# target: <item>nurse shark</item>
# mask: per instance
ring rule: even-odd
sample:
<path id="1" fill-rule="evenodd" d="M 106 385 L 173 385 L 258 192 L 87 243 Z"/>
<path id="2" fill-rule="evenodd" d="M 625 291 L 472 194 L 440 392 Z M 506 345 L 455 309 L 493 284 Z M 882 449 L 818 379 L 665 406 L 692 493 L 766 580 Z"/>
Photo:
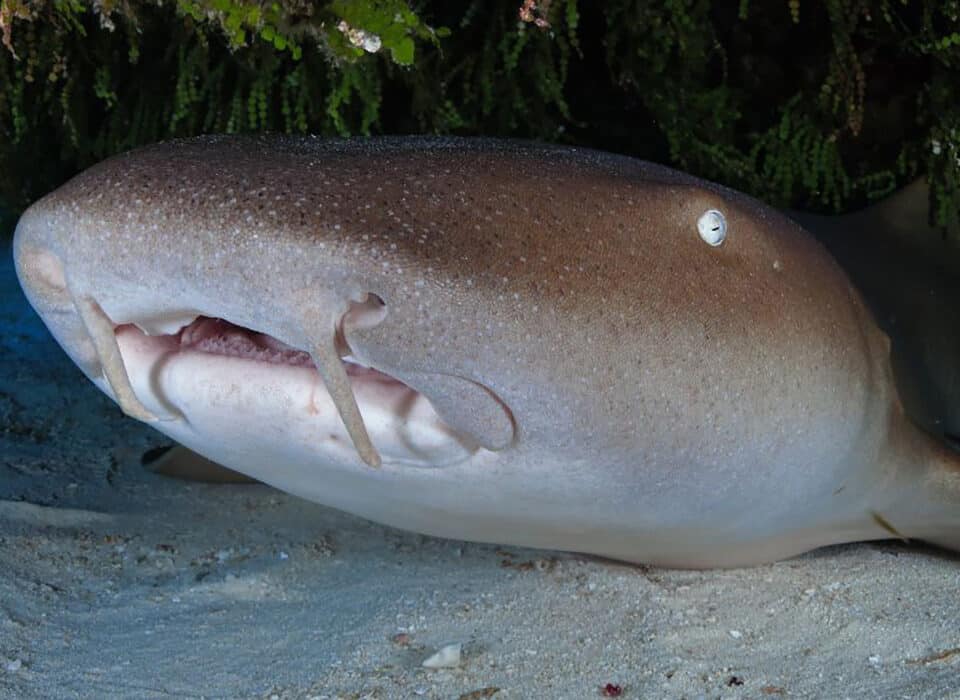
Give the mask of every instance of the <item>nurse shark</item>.
<path id="1" fill-rule="evenodd" d="M 276 137 L 204 137 L 155 145 L 112 158 L 84 172 L 28 209 L 18 224 L 13 245 L 17 272 L 28 298 L 62 347 L 85 374 L 127 412 L 210 460 L 300 496 L 389 525 L 438 536 L 582 552 L 633 562 L 679 567 L 740 566 L 784 558 L 827 544 L 899 536 L 960 549 L 960 457 L 907 419 L 891 370 L 890 342 L 836 261 L 796 222 L 748 196 L 658 165 L 589 150 L 504 141 L 413 137 L 345 140 Z"/>

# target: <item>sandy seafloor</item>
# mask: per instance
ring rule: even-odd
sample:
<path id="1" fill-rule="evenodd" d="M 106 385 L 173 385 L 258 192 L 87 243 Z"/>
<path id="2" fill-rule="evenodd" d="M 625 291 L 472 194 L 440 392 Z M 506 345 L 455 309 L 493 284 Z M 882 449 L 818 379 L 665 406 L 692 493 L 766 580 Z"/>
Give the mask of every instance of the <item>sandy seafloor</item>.
<path id="1" fill-rule="evenodd" d="M 257 485 L 204 485 L 154 476 L 139 465 L 142 453 L 167 441 L 151 429 L 125 417 L 76 370 L 33 314 L 17 287 L 7 244 L 0 252 L 0 652 L 0 698 L 592 698 L 608 683 L 621 686 L 624 698 L 960 698 L 960 557 L 920 546 L 880 543 L 834 547 L 791 560 L 744 570 L 693 572 L 626 566 L 580 556 L 434 539 L 387 528 Z M 449 670 L 426 670 L 420 663 L 439 647 L 462 643 L 462 664 Z"/>

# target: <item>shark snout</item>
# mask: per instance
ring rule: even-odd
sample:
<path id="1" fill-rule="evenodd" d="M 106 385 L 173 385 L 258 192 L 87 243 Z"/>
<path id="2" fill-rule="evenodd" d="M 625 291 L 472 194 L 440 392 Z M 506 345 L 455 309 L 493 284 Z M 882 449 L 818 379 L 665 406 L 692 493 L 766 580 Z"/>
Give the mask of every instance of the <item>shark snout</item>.
<path id="1" fill-rule="evenodd" d="M 22 288 L 31 304 L 42 318 L 54 337 L 86 375 L 93 379 L 101 371 L 96 350 L 84 328 L 67 284 L 66 269 L 62 257 L 45 243 L 32 239 L 36 229 L 28 209 L 18 225 L 14 240 L 14 257 L 15 269 Z"/>
<path id="2" fill-rule="evenodd" d="M 289 304 L 289 318 L 278 319 L 276 328 L 298 328 L 290 335 L 272 328 L 258 328 L 233 315 L 228 304 L 209 303 L 194 311 L 172 290 L 165 296 L 150 297 L 148 292 L 127 308 L 118 302 L 107 275 L 71 274 L 68 255 L 38 240 L 36 223 L 27 215 L 18 229 L 15 251 L 17 273 L 27 296 L 60 344 L 91 379 L 129 415 L 149 423 L 183 442 L 197 444 L 197 434 L 231 435 L 231 415 L 253 415 L 262 430 L 300 440 L 312 429 L 315 449 L 341 462 L 349 460 L 350 451 L 369 465 L 392 464 L 443 466 L 470 458 L 479 449 L 500 450 L 512 443 L 515 431 L 510 410 L 483 384 L 425 366 L 413 369 L 370 361 L 368 355 L 378 356 L 376 333 L 392 310 L 377 293 L 333 292 L 321 294 L 309 310 Z"/>

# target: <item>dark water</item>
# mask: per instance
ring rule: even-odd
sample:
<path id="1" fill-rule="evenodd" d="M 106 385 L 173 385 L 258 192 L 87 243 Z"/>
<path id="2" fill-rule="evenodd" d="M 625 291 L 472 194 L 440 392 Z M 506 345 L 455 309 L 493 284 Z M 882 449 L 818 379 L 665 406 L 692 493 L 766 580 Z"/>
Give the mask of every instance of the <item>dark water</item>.
<path id="1" fill-rule="evenodd" d="M 9 241 L 13 234 L 17 218 L 16 214 L 0 205 L 0 244 Z"/>

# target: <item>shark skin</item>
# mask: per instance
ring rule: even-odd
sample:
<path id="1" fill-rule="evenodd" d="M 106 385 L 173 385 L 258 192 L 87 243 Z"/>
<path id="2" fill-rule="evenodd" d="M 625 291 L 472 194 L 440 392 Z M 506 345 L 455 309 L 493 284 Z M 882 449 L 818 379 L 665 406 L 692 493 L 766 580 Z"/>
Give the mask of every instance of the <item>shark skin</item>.
<path id="1" fill-rule="evenodd" d="M 872 207 L 843 216 L 822 216 L 795 212 L 790 214 L 827 248 L 861 292 L 882 331 L 891 338 L 893 369 L 899 395 L 909 417 L 924 430 L 960 449 L 960 331 L 960 248 L 960 231 L 939 229 L 928 224 L 930 192 L 928 184 L 921 178 Z"/>
<path id="2" fill-rule="evenodd" d="M 799 224 L 748 196 L 657 165 L 588 150 L 478 139 L 394 138 L 347 141 L 280 137 L 203 137 L 144 148 L 100 163 L 33 205 L 18 223 L 13 246 L 18 276 L 31 303 L 78 367 L 125 410 L 210 460 L 305 498 L 390 525 L 437 536 L 589 553 L 626 561 L 677 567 L 731 567 L 775 560 L 834 543 L 899 536 L 960 549 L 960 459 L 906 418 L 893 380 L 889 342 L 839 265 Z"/>

